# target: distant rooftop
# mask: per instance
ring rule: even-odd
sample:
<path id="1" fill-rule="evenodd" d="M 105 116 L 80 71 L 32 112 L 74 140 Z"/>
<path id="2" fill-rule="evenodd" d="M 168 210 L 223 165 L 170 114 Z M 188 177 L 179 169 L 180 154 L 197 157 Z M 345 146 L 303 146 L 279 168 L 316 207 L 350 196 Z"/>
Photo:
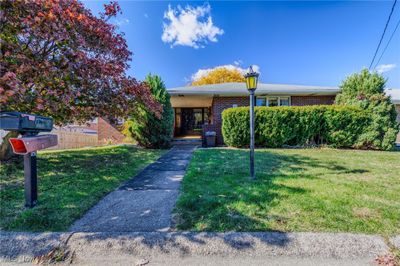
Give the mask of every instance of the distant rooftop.
<path id="1" fill-rule="evenodd" d="M 386 94 L 390 96 L 393 103 L 398 104 L 400 104 L 400 89 L 387 89 L 385 90 Z"/>

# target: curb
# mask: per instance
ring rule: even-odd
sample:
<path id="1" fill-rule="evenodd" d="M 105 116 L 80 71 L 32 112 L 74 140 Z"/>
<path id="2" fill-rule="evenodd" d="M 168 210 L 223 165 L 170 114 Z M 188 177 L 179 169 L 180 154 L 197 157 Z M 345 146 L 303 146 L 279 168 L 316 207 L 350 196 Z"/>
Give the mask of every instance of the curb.
<path id="1" fill-rule="evenodd" d="M 119 254 L 138 256 L 152 257 L 161 255 L 175 257 L 202 256 L 223 256 L 236 257 L 241 256 L 262 257 L 273 257 L 282 256 L 302 258 L 311 258 L 315 257 L 337 259 L 371 258 L 388 253 L 389 249 L 382 237 L 373 235 L 342 233 L 288 233 L 274 232 L 246 233 L 242 232 L 222 233 L 169 232 L 162 232 L 106 233 L 102 232 L 96 233 L 34 233 L 0 232 L 0 261 L 30 261 L 37 257 L 48 253 L 58 247 L 64 247 L 73 252 L 77 259 L 89 255 L 95 257 Z M 393 243 L 400 240 L 400 235 L 393 238 Z"/>
<path id="2" fill-rule="evenodd" d="M 396 235 L 398 236 L 394 236 L 390 238 L 389 239 L 390 244 L 394 246 L 396 249 L 400 249 L 400 235 Z"/>

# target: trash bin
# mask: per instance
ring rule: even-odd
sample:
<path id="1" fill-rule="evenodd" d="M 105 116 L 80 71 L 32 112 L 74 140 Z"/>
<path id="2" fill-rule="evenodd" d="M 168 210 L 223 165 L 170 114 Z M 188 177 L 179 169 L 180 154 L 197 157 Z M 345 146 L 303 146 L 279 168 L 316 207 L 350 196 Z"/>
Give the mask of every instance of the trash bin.
<path id="1" fill-rule="evenodd" d="M 216 132 L 214 131 L 208 131 L 205 133 L 206 141 L 206 146 L 209 147 L 215 147 L 216 141 Z"/>

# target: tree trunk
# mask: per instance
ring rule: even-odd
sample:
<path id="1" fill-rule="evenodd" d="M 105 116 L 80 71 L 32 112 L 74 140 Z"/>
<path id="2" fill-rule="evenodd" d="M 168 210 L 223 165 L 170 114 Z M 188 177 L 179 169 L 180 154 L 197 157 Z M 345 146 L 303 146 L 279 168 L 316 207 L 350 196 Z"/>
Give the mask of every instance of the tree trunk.
<path id="1" fill-rule="evenodd" d="M 15 156 L 18 156 L 13 153 L 12 148 L 9 142 L 9 139 L 18 137 L 19 133 L 15 131 L 11 131 L 6 134 L 6 135 L 3 139 L 3 140 L 0 146 L 0 161 L 5 161 L 10 159 Z"/>

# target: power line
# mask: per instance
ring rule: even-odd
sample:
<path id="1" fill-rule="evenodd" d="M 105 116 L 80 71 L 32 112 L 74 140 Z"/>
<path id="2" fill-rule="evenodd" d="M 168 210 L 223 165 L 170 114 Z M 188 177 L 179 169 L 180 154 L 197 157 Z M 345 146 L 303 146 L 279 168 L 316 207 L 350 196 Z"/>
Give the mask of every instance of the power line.
<path id="1" fill-rule="evenodd" d="M 390 38 L 389 39 L 389 40 L 383 51 L 376 64 L 375 65 L 374 69 L 376 68 L 384 54 L 390 43 L 392 39 L 395 34 L 396 31 L 400 24 L 400 18 Z"/>
<path id="2" fill-rule="evenodd" d="M 369 71 L 370 70 L 373 63 L 375 59 L 381 44 L 387 29 L 389 23 L 393 12 L 394 10 L 394 8 L 397 2 L 397 0 L 395 0 L 390 13 L 384 29 L 383 33 L 381 37 L 378 45 L 374 54 L 373 58 L 369 67 Z"/>

